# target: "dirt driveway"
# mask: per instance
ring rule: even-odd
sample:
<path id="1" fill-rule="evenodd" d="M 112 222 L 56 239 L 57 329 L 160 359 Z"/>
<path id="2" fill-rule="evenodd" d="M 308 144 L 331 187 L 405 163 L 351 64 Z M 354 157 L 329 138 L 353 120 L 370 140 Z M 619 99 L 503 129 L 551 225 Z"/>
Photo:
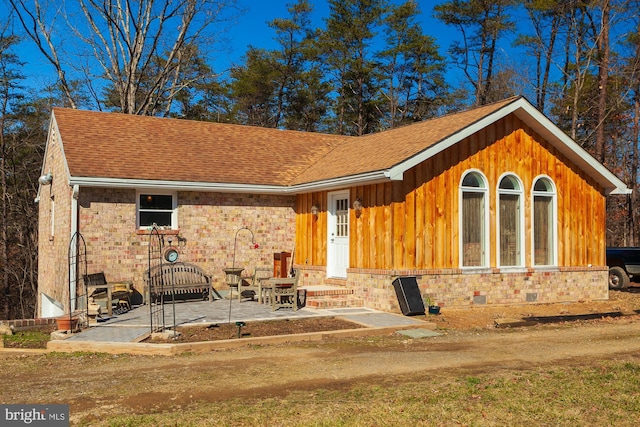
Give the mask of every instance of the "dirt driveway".
<path id="1" fill-rule="evenodd" d="M 498 329 L 485 325 L 489 319 L 518 314 L 506 308 L 479 310 L 443 311 L 441 337 L 414 339 L 396 334 L 378 337 L 330 340 L 320 343 L 290 344 L 261 347 L 249 347 L 203 354 L 172 357 L 89 354 L 61 355 L 0 353 L 0 370 L 3 374 L 0 400 L 4 403 L 70 403 L 73 416 L 79 418 L 118 413 L 147 413 L 151 410 L 174 410 L 194 402 L 213 402 L 236 397 L 283 396 L 293 390 L 348 387 L 357 383 L 376 383 L 381 377 L 403 379 L 436 372 L 440 375 L 459 375 L 463 372 L 490 372 L 501 369 L 531 369 L 539 366 L 589 364 L 599 360 L 640 355 L 640 322 L 636 310 L 640 310 L 639 294 L 631 292 L 609 302 L 541 307 L 519 307 L 527 314 L 543 319 L 555 316 L 562 321 L 515 329 Z M 465 317 L 470 320 L 465 327 L 450 327 Z M 592 320 L 571 321 L 571 317 Z"/>

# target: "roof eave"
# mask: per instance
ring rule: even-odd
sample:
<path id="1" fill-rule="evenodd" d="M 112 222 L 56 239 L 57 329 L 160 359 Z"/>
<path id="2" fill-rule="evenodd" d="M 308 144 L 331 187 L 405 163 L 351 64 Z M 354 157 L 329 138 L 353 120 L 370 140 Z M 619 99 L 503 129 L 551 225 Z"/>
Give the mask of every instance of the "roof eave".
<path id="1" fill-rule="evenodd" d="M 521 103 L 511 111 L 518 117 L 526 123 L 543 138 L 548 141 L 563 154 L 596 181 L 604 190 L 605 194 L 620 195 L 633 193 L 627 185 L 593 157 L 542 113 L 532 106 L 530 103 L 523 99 Z"/>
<path id="2" fill-rule="evenodd" d="M 581 168 L 603 188 L 606 194 L 629 194 L 633 191 L 622 181 L 601 164 L 543 114 L 536 109 L 525 98 L 521 97 L 486 116 L 469 126 L 437 142 L 418 154 L 390 168 L 388 176 L 392 179 L 402 179 L 404 172 L 452 146 L 480 130 L 512 113 L 516 115 L 545 139 L 551 143 L 569 159 Z"/>
<path id="3" fill-rule="evenodd" d="M 339 189 L 356 185 L 374 184 L 382 182 L 387 182 L 395 179 L 389 175 L 389 170 L 380 170 L 376 171 L 353 175 L 300 184 L 296 184 L 289 187 L 291 192 L 298 193 L 306 193 L 316 191 L 325 191 Z"/>
<path id="4" fill-rule="evenodd" d="M 390 180 L 389 172 L 384 170 L 349 176 L 287 186 L 263 185 L 228 183 L 216 183 L 198 182 L 155 180 L 90 177 L 71 177 L 69 182 L 71 186 L 107 188 L 136 189 L 142 189 L 172 191 L 232 192 L 239 193 L 264 194 L 294 194 L 343 188 L 355 185 L 372 184 Z"/>
<path id="5" fill-rule="evenodd" d="M 140 189 L 172 191 L 195 191 L 218 192 L 231 192 L 242 193 L 263 194 L 286 193 L 288 187 L 271 185 L 240 184 L 234 183 L 216 183 L 160 180 L 130 179 L 95 177 L 71 177 L 70 181 L 70 185 L 78 185 L 82 187 L 114 188 L 127 189 Z"/>

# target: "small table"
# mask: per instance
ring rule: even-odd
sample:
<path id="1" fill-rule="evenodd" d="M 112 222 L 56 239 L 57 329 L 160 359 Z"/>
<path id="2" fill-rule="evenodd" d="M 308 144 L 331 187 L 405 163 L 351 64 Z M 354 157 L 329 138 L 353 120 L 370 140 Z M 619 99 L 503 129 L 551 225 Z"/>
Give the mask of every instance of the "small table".
<path id="1" fill-rule="evenodd" d="M 258 303 L 262 304 L 264 300 L 263 297 L 263 293 L 266 292 L 270 294 L 273 285 L 271 281 L 272 279 L 271 277 L 267 277 L 265 278 L 259 278 L 257 279 L 258 283 Z"/>

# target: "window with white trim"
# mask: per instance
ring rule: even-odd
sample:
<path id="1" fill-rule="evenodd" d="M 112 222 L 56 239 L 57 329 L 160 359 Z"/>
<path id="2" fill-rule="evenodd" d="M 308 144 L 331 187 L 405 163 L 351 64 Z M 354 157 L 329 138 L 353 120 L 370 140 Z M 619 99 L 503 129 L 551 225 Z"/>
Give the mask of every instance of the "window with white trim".
<path id="1" fill-rule="evenodd" d="M 515 175 L 507 175 L 501 178 L 498 188 L 498 234 L 497 238 L 499 255 L 498 259 L 500 267 L 519 266 L 523 266 L 523 223 L 524 223 L 522 202 L 523 196 L 523 191 L 521 182 Z"/>
<path id="2" fill-rule="evenodd" d="M 177 198 L 175 194 L 167 194 L 139 193 L 137 200 L 137 210 L 138 228 L 146 229 L 154 225 L 168 229 L 173 229 L 177 228 Z"/>
<path id="3" fill-rule="evenodd" d="M 461 210 L 460 218 L 461 228 L 461 263 L 463 267 L 487 267 L 488 241 L 487 237 L 488 223 L 488 187 L 484 177 L 479 171 L 470 171 L 463 177 L 460 188 Z"/>
<path id="4" fill-rule="evenodd" d="M 534 182 L 532 194 L 533 200 L 533 260 L 534 266 L 550 266 L 556 264 L 557 241 L 557 207 L 555 187 L 551 179 L 545 177 L 541 177 Z"/>

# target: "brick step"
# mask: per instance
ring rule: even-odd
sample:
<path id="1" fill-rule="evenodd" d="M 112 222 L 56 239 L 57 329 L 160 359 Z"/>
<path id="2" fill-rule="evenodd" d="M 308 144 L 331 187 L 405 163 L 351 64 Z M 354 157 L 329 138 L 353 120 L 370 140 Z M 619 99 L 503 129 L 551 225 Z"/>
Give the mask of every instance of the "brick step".
<path id="1" fill-rule="evenodd" d="M 364 307 L 364 300 L 355 298 L 317 298 L 312 300 L 307 299 L 306 303 L 306 307 L 317 309 L 347 308 L 352 307 Z"/>
<path id="2" fill-rule="evenodd" d="M 315 298 L 316 297 L 333 297 L 353 295 L 354 293 L 353 289 L 349 289 L 344 287 L 336 287 L 317 285 L 319 286 L 306 286 L 302 288 L 306 290 L 307 297 Z"/>
<path id="3" fill-rule="evenodd" d="M 324 286 L 309 286 L 304 288 L 306 291 L 306 306 L 310 308 L 321 309 L 341 308 L 350 307 L 360 307 L 364 306 L 364 300 L 355 297 L 353 289 L 349 289 L 344 287 Z"/>

